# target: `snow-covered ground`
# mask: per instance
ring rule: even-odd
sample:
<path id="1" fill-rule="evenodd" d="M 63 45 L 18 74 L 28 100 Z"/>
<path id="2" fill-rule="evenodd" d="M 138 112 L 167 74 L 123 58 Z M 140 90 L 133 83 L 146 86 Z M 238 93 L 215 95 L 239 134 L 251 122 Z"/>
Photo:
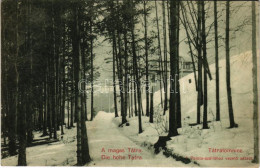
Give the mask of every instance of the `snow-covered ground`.
<path id="1" fill-rule="evenodd" d="M 227 129 L 229 126 L 229 119 L 226 86 L 226 71 L 225 60 L 221 60 L 219 63 L 220 73 L 220 110 L 221 122 L 215 122 L 215 105 L 216 101 L 215 96 L 215 64 L 210 65 L 210 69 L 214 80 L 208 82 L 208 120 L 213 121 L 209 124 L 210 130 L 201 130 L 201 126 L 188 127 L 188 123 L 195 123 L 196 119 L 196 95 L 194 83 L 190 84 L 188 83 L 188 79 L 194 79 L 192 74 L 181 79 L 181 83 L 186 93 L 182 93 L 182 102 L 183 121 L 184 127 L 178 130 L 181 136 L 177 136 L 167 143 L 168 148 L 173 149 L 174 152 L 187 157 L 204 157 L 204 160 L 198 160 L 197 162 L 202 166 L 208 166 L 212 165 L 217 166 L 252 166 L 251 160 L 239 160 L 243 157 L 249 157 L 253 158 L 253 146 L 254 142 L 253 133 L 253 102 L 252 79 L 252 56 L 250 51 L 245 53 L 231 57 L 231 82 L 233 106 L 235 121 L 238 124 L 239 128 Z M 215 148 L 220 149 L 224 148 L 231 149 L 242 149 L 242 153 L 215 153 L 209 152 L 209 148 Z M 222 157 L 224 160 L 205 160 L 205 157 Z M 226 160 L 228 157 L 238 157 L 237 160 Z M 201 117 L 201 122 L 202 120 L 203 114 Z"/>
<path id="2" fill-rule="evenodd" d="M 253 155 L 253 123 L 252 119 L 253 115 L 252 72 L 252 56 L 250 51 L 245 53 L 231 57 L 231 78 L 232 96 L 235 121 L 239 126 L 238 128 L 228 129 L 229 125 L 229 119 L 227 99 L 226 88 L 226 81 L 225 60 L 220 60 L 219 64 L 220 72 L 220 109 L 221 121 L 216 123 L 215 118 L 215 68 L 215 64 L 210 65 L 210 69 L 212 74 L 213 79 L 208 82 L 208 121 L 212 121 L 208 124 L 211 129 L 202 130 L 202 125 L 190 126 L 188 124 L 196 123 L 196 104 L 197 94 L 195 89 L 194 78 L 193 74 L 188 75 L 181 79 L 180 78 L 181 92 L 182 126 L 178 131 L 180 135 L 172 138 L 167 144 L 167 149 L 176 155 L 189 158 L 195 161 L 201 166 L 254 166 L 251 162 Z M 164 130 L 168 130 L 168 110 L 165 117 L 162 114 L 162 110 L 160 104 L 160 90 L 154 93 L 155 117 L 155 123 L 153 124 L 149 123 L 147 117 L 143 117 L 143 133 L 138 135 L 138 123 L 136 117 L 128 119 L 131 126 L 122 128 L 122 132 L 136 141 L 140 144 L 146 145 L 153 144 L 157 141 L 159 135 L 168 135 Z M 238 149 L 243 151 L 240 153 L 209 152 L 209 148 L 224 149 Z M 119 124 L 121 119 L 115 119 L 114 121 Z M 145 100 L 143 100 L 144 110 L 145 112 Z M 201 122 L 203 119 L 203 115 L 201 113 Z M 202 105 L 201 112 L 203 113 L 203 107 Z M 189 79 L 191 79 L 192 83 L 189 83 Z M 231 159 L 238 159 L 236 160 L 229 160 Z"/>
<path id="3" fill-rule="evenodd" d="M 167 158 L 161 154 L 156 155 L 151 151 L 145 148 L 138 145 L 131 140 L 127 137 L 119 130 L 120 128 L 112 121 L 114 117 L 114 113 L 108 113 L 100 111 L 92 122 L 86 122 L 87 124 L 89 143 L 90 153 L 92 161 L 88 166 L 148 166 L 186 166 L 181 162 L 179 162 L 171 158 Z M 27 162 L 28 166 L 72 166 L 76 164 L 76 128 L 74 128 L 69 130 L 65 129 L 65 134 L 62 139 L 58 142 L 45 145 L 41 145 L 27 148 Z M 1 165 L 6 166 L 17 165 L 17 156 L 14 156 L 3 159 Z M 40 138 L 40 133 L 36 133 L 35 137 L 36 139 Z M 102 159 L 102 155 L 107 155 L 104 158 L 110 157 L 110 159 Z M 129 151 L 128 147 L 131 150 L 136 150 L 134 151 Z M 124 157 L 124 159 L 119 159 Z M 61 139 L 61 136 L 58 138 Z"/>

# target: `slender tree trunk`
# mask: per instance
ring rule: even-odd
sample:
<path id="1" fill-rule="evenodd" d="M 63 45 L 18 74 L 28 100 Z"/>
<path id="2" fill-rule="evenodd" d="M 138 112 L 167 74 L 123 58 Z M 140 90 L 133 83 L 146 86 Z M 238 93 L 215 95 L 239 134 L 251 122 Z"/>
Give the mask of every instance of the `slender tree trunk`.
<path id="1" fill-rule="evenodd" d="M 218 47 L 219 47 L 218 44 L 218 18 L 217 14 L 218 14 L 217 4 L 217 0 L 215 0 L 214 3 L 214 21 L 215 37 L 215 63 L 216 79 L 216 121 L 220 121 L 220 110 L 219 93 L 219 68 Z"/>
<path id="2" fill-rule="evenodd" d="M 197 106 L 197 124 L 200 124 L 200 108 L 203 103 L 202 100 L 202 64 L 201 47 L 202 49 L 201 44 L 202 35 L 201 28 L 201 3 L 200 1 L 196 2 L 198 3 L 198 33 L 197 31 L 198 35 L 198 40 L 197 44 L 198 56 L 198 89 Z"/>
<path id="3" fill-rule="evenodd" d="M 135 66 L 133 63 L 133 69 L 134 83 L 134 102 L 135 106 L 134 104 L 135 110 L 135 116 L 138 116 L 137 99 L 137 92 L 136 81 Z"/>
<path id="4" fill-rule="evenodd" d="M 117 51 L 116 42 L 115 32 L 113 29 L 113 85 L 114 93 L 113 91 L 114 95 L 114 105 L 115 113 L 115 117 L 118 117 L 117 101 L 117 97 L 116 84 L 116 69 L 115 71 L 116 64 L 115 66 L 116 62 L 115 64 Z"/>
<path id="5" fill-rule="evenodd" d="M 56 47 L 56 39 L 55 28 L 54 13 L 53 2 L 54 4 L 53 0 L 52 1 L 52 29 L 53 45 L 53 66 L 54 72 L 53 70 L 54 76 L 54 92 L 53 99 L 54 97 L 53 110 L 53 121 L 54 135 L 54 139 L 57 139 L 57 111 L 58 113 L 57 106 L 57 96 L 56 98 L 57 94 L 57 69 L 56 64 L 57 64 Z"/>
<path id="6" fill-rule="evenodd" d="M 113 91 L 114 103 L 115 117 L 118 117 L 118 113 L 117 100 L 116 78 L 116 63 L 117 53 L 116 36 L 116 26 L 118 25 L 113 25 L 114 27 L 112 28 L 114 28 L 111 33 L 112 37 L 112 45 L 113 61 L 113 66 L 112 64 L 113 68 Z M 115 16 L 116 18 L 115 13 L 114 1 L 112 0 L 110 4 L 110 9 L 111 15 L 114 19 Z"/>
<path id="7" fill-rule="evenodd" d="M 149 122 L 152 123 L 153 123 L 153 116 L 154 112 L 153 107 L 153 86 L 152 89 L 151 95 L 150 106 L 150 115 Z"/>
<path id="8" fill-rule="evenodd" d="M 252 1 L 252 57 L 253 67 L 252 71 L 253 85 L 253 92 L 254 96 L 253 103 L 253 120 L 254 138 L 254 158 L 252 162 L 255 163 L 259 163 L 259 134 L 258 109 L 258 91 L 257 78 L 258 80 L 257 71 L 257 58 L 256 39 L 257 36 L 256 31 L 256 16 L 255 3 L 256 2 Z"/>
<path id="9" fill-rule="evenodd" d="M 131 73 L 130 77 L 131 81 L 130 85 L 130 89 L 131 93 L 130 91 L 131 96 L 130 94 L 130 99 L 131 107 L 130 105 L 131 111 L 131 115 L 133 118 L 133 110 L 134 112 L 133 107 L 134 106 L 133 99 L 133 86 L 132 77 L 133 73 Z M 131 68 L 130 71 L 132 72 Z"/>
<path id="10" fill-rule="evenodd" d="M 68 98 L 67 103 L 68 107 L 67 120 L 67 126 L 69 130 L 70 128 L 70 114 L 71 106 L 71 102 L 69 98 L 68 93 L 67 94 Z"/>
<path id="11" fill-rule="evenodd" d="M 74 120 L 77 121 L 76 118 L 77 115 L 75 114 L 77 113 L 75 109 L 76 105 L 75 104 L 75 98 L 76 100 L 75 95 L 75 74 L 74 76 L 75 72 L 75 58 L 72 63 L 72 79 L 71 94 L 70 96 L 71 100 L 71 110 L 70 123 L 70 127 L 74 127 Z"/>
<path id="12" fill-rule="evenodd" d="M 38 128 L 41 132 L 43 128 L 43 124 L 44 120 L 43 122 L 44 108 L 44 103 L 45 105 L 44 100 L 44 89 L 43 89 L 45 85 L 44 86 L 44 82 L 43 82 L 40 87 L 39 90 L 41 96 L 40 97 L 40 102 L 38 102 L 38 107 L 39 111 L 38 122 L 37 120 L 38 124 Z"/>
<path id="13" fill-rule="evenodd" d="M 20 103 L 18 118 L 19 127 L 18 128 L 19 145 L 18 156 L 18 166 L 27 166 L 26 159 L 26 144 L 27 146 L 26 139 L 26 111 L 29 109 L 26 109 L 26 104 L 28 104 L 28 102 L 23 102 L 25 103 Z M 25 95 L 22 90 L 21 96 L 24 98 L 20 101 L 24 100 L 22 101 L 26 100 Z"/>
<path id="14" fill-rule="evenodd" d="M 149 116 L 149 95 L 150 97 L 149 92 L 149 81 L 148 66 L 149 66 L 148 61 L 149 63 L 148 58 L 148 47 L 147 26 L 147 18 L 146 3 L 148 2 L 144 1 L 144 27 L 145 31 L 144 35 L 145 41 L 145 62 L 146 66 L 145 68 L 146 84 L 146 116 Z"/>
<path id="15" fill-rule="evenodd" d="M 127 122 L 125 115 L 125 113 L 124 108 L 125 110 L 124 103 L 124 96 L 123 92 L 124 94 L 123 82 L 122 61 L 121 45 L 120 43 L 121 43 L 120 33 L 119 32 L 117 33 L 118 37 L 118 43 L 119 53 L 117 55 L 118 58 L 117 59 L 118 64 L 117 69 L 119 70 L 118 72 L 119 86 L 120 90 L 121 104 L 121 108 L 122 124 L 123 124 Z"/>
<path id="16" fill-rule="evenodd" d="M 33 90 L 32 86 L 33 74 L 33 60 L 32 55 L 33 57 L 32 51 L 32 47 L 31 32 L 30 21 L 29 17 L 31 14 L 31 4 L 30 0 L 27 0 L 27 5 L 28 25 L 28 44 L 28 49 L 30 57 L 30 81 L 29 88 L 30 86 L 30 91 L 29 95 L 30 99 L 31 102 L 33 101 Z M 26 117 L 28 121 L 27 122 L 27 143 L 32 143 L 33 139 L 33 132 L 32 134 L 33 129 L 32 118 L 33 112 L 34 106 L 33 108 L 33 103 L 31 103 L 29 105 L 30 106 L 28 110 L 29 110 L 28 113 L 27 117 Z"/>
<path id="17" fill-rule="evenodd" d="M 92 28 L 92 21 L 90 21 L 90 31 L 91 37 L 90 41 L 91 39 L 90 43 L 92 44 L 90 44 L 91 50 L 90 48 L 91 52 L 91 118 L 90 120 L 92 121 L 94 117 L 94 88 L 93 84 L 94 70 L 93 61 L 94 57 L 93 52 L 93 43 Z"/>
<path id="18" fill-rule="evenodd" d="M 87 72 L 86 67 L 87 69 L 86 64 L 86 58 L 85 54 L 86 50 L 85 47 L 86 39 L 84 35 L 83 34 L 82 40 L 82 44 L 81 42 L 82 46 L 81 52 L 82 58 L 82 79 L 85 80 L 86 80 L 86 70 Z M 86 97 L 86 86 L 84 83 L 82 90 L 83 88 L 83 92 L 81 92 L 82 96 L 81 102 L 82 104 L 82 108 L 84 115 L 85 122 L 86 121 L 88 120 L 87 116 L 87 112 Z M 86 32 L 86 29 L 85 28 L 86 26 L 83 20 L 81 27 L 80 25 L 80 30 L 84 32 Z"/>
<path id="19" fill-rule="evenodd" d="M 138 99 L 138 121 L 139 125 L 138 130 L 139 128 L 139 133 L 141 133 L 143 132 L 142 127 L 141 110 L 141 103 L 140 105 L 141 100 L 141 96 L 140 81 L 138 71 L 137 59 L 136 50 L 135 41 L 134 26 L 135 28 L 134 21 L 134 14 L 132 14 L 131 19 L 131 29 L 132 45 L 133 58 L 133 62 L 135 69 L 134 67 L 134 72 L 136 80 L 137 95 Z M 134 4 L 133 0 L 131 2 L 131 8 L 134 12 Z"/>
<path id="20" fill-rule="evenodd" d="M 43 136 L 46 136 L 47 134 L 47 116 L 48 102 L 47 93 L 48 95 L 47 90 L 48 90 L 47 79 L 47 72 L 45 72 L 45 76 L 44 89 L 44 105 L 45 103 L 44 108 L 44 114 L 43 129 Z"/>
<path id="21" fill-rule="evenodd" d="M 66 33 L 65 35 L 66 27 L 64 22 L 63 24 L 63 33 L 62 50 L 62 63 L 61 67 L 62 71 L 62 75 L 61 79 L 62 89 L 61 106 L 61 116 L 62 114 L 61 121 L 61 132 L 62 136 L 64 133 L 64 129 L 63 129 L 65 117 L 65 111 L 66 107 L 65 109 L 66 95 L 66 90 L 65 73 L 65 56 L 66 58 L 65 54 L 66 40 L 65 41 Z"/>
<path id="22" fill-rule="evenodd" d="M 182 127 L 181 114 L 181 101 L 180 86 L 179 81 L 180 77 L 179 68 L 180 70 L 179 63 L 179 32 L 180 18 L 179 20 L 180 16 L 180 5 L 178 2 L 177 11 L 177 42 L 178 40 L 177 47 L 177 56 L 176 73 L 174 81 L 175 79 L 176 81 L 177 100 L 176 109 L 177 111 L 176 112 L 177 128 L 181 128 Z"/>
<path id="23" fill-rule="evenodd" d="M 230 71 L 230 54 L 229 37 L 229 29 L 230 11 L 230 3 L 228 0 L 226 3 L 226 37 L 225 41 L 226 53 L 226 84 L 227 90 L 228 106 L 229 112 L 230 128 L 238 127 L 234 120 L 233 108 L 232 101 L 232 97 L 230 79 L 231 78 Z"/>
<path id="24" fill-rule="evenodd" d="M 52 88 L 53 88 L 51 83 L 50 87 L 48 87 L 47 93 L 50 93 L 46 96 L 48 96 L 48 103 L 47 107 L 48 113 L 48 126 L 49 134 L 49 138 L 52 138 L 52 112 L 53 114 L 52 109 L 53 106 L 52 101 L 52 95 L 53 93 Z M 50 57 L 47 62 L 48 82 L 51 82 L 52 81 L 51 74 L 51 62 L 52 64 Z"/>
<path id="25" fill-rule="evenodd" d="M 116 60 L 117 60 L 118 77 L 119 84 L 120 96 L 120 100 L 121 98 L 120 103 L 121 108 L 122 124 L 123 124 L 127 122 L 125 115 L 125 113 L 124 108 L 125 110 L 124 103 L 124 94 L 123 81 L 123 77 L 122 60 L 122 55 L 121 48 L 122 50 L 121 43 L 121 37 L 120 26 L 117 21 L 116 25 L 117 35 L 118 49 L 118 53 L 116 54 L 117 56 Z M 117 11 L 117 17 L 118 21 L 120 19 L 119 16 L 119 11 Z M 119 5 L 119 0 L 117 0 L 117 5 Z"/>
<path id="26" fill-rule="evenodd" d="M 164 44 L 164 98 L 165 96 L 164 101 L 164 115 L 168 108 L 168 87 L 167 76 L 168 72 L 166 71 L 168 71 L 167 64 L 168 60 L 167 59 L 167 45 L 166 28 L 166 20 L 165 16 L 166 18 L 165 7 L 165 0 L 162 1 L 163 15 L 163 28 Z"/>
<path id="27" fill-rule="evenodd" d="M 209 129 L 207 122 L 207 102 L 208 104 L 207 95 L 207 73 L 206 68 L 204 63 L 204 69 L 203 67 L 204 73 L 204 98 L 203 96 L 204 100 L 203 117 L 203 129 Z M 203 61 L 205 62 L 207 59 L 207 51 L 206 42 L 207 44 L 206 39 L 206 30 L 205 21 L 206 23 L 205 16 L 205 12 L 204 5 L 205 7 L 204 1 L 201 1 L 202 13 L 202 37 L 203 53 Z"/>
<path id="28" fill-rule="evenodd" d="M 125 77 L 124 82 L 124 91 L 125 95 L 124 100 L 124 113 L 125 111 L 124 115 L 125 121 L 126 119 L 127 114 L 128 98 L 128 57 L 127 48 L 128 50 L 127 45 L 127 31 L 125 27 L 124 34 L 124 46 L 125 44 L 124 49 L 125 63 L 124 67 L 125 65 L 125 74 L 123 75 L 125 75 L 124 79 Z"/>

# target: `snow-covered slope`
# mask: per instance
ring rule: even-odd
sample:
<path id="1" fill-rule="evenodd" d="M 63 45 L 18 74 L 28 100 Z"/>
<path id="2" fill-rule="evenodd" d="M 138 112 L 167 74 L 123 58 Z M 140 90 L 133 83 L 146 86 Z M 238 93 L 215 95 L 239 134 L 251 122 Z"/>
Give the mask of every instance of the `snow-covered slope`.
<path id="1" fill-rule="evenodd" d="M 210 68 L 213 79 L 208 82 L 208 121 L 212 121 L 208 124 L 211 129 L 203 130 L 201 125 L 189 126 L 192 123 L 196 123 L 197 93 L 195 89 L 194 78 L 194 74 L 190 74 L 181 79 L 180 78 L 181 94 L 182 124 L 182 128 L 178 129 L 180 135 L 172 138 L 172 140 L 167 142 L 167 148 L 177 155 L 190 158 L 198 163 L 202 166 L 252 166 L 251 160 L 253 157 L 253 123 L 252 119 L 253 115 L 252 72 L 252 55 L 250 51 L 245 53 L 231 57 L 231 84 L 233 105 L 235 121 L 239 126 L 238 128 L 228 129 L 229 125 L 229 119 L 226 86 L 226 68 L 224 59 L 219 61 L 220 79 L 220 109 L 221 121 L 216 123 L 215 118 L 216 114 L 215 101 L 215 64 L 210 65 Z M 147 117 L 143 117 L 143 133 L 138 135 L 138 124 L 136 117 L 128 119 L 131 126 L 122 128 L 124 133 L 140 144 L 154 144 L 158 139 L 158 135 L 167 135 L 163 130 L 168 130 L 168 110 L 166 116 L 162 116 L 162 109 L 160 105 L 160 90 L 154 93 L 155 119 L 155 123 L 153 124 L 149 123 Z M 226 149 L 238 149 L 243 151 L 240 153 L 209 152 L 209 148 Z M 229 157 L 238 157 L 237 160 L 227 160 Z M 205 157 L 212 157 L 210 160 L 205 160 Z M 145 100 L 143 100 L 144 110 L 145 112 Z M 116 123 L 120 123 L 119 119 L 115 119 Z M 216 161 L 213 157 L 219 157 Z M 200 110 L 203 112 L 203 105 Z M 201 113 L 201 122 L 203 117 Z M 191 157 L 202 157 L 200 158 L 193 158 Z M 188 83 L 190 79 L 192 82 Z M 203 161 L 199 159 L 204 158 Z M 242 157 L 248 157 L 246 159 Z"/>

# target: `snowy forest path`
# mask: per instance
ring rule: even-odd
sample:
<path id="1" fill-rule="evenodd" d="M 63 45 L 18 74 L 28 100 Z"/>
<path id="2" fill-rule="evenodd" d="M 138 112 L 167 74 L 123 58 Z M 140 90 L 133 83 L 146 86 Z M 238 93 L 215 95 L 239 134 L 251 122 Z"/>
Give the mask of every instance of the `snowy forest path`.
<path id="1" fill-rule="evenodd" d="M 169 167 L 178 166 L 188 166 L 183 163 L 179 161 L 177 161 L 170 157 L 168 158 L 161 154 L 156 155 L 147 149 L 136 144 L 131 138 L 124 135 L 122 131 L 113 121 L 114 117 L 114 113 L 108 113 L 100 111 L 94 119 L 93 121 L 86 121 L 89 144 L 90 155 L 93 160 L 87 166 L 122 166 L 120 167 L 129 166 L 133 166 L 137 165 L 140 167 L 148 166 L 153 167 L 159 166 L 157 167 L 165 166 Z M 58 137 L 59 141 L 52 143 L 28 147 L 26 151 L 27 158 L 27 165 L 30 166 L 72 166 L 76 164 L 76 126 L 71 129 L 65 129 L 65 133 L 62 137 L 58 131 Z M 2 166 L 16 166 L 18 161 L 17 155 L 0 160 Z M 41 139 L 42 132 L 35 132 L 35 139 Z M 130 153 L 127 148 L 142 150 L 141 152 Z M 140 156 L 143 158 L 141 160 L 137 159 L 138 157 L 134 157 L 137 158 L 133 160 L 127 155 Z M 113 159 L 113 155 L 117 156 L 120 155 L 126 157 L 123 159 Z M 102 155 L 110 156 L 110 159 L 101 159 Z M 105 152 L 102 152 L 102 148 L 104 148 Z M 108 152 L 109 148 L 113 151 Z M 114 152 L 118 149 L 118 153 Z M 123 150 L 125 152 L 119 152 Z"/>
<path id="2" fill-rule="evenodd" d="M 137 165 L 141 167 L 144 166 L 188 166 L 181 162 L 177 161 L 172 158 L 167 158 L 161 154 L 156 155 L 144 148 L 139 146 L 124 135 L 120 131 L 118 126 L 112 121 L 114 117 L 114 113 L 108 113 L 100 111 L 90 125 L 88 125 L 88 134 L 89 140 L 90 154 L 93 160 L 90 164 L 90 166 L 130 166 Z M 133 149 L 141 150 L 141 152 L 129 152 L 128 148 Z M 133 156 L 136 159 L 129 158 L 129 155 Z M 142 159 L 138 159 L 138 155 L 142 157 Z M 118 158 L 117 159 L 112 156 L 117 156 Z M 126 158 L 122 159 L 123 155 Z M 106 155 L 102 158 L 102 155 Z M 117 149 L 118 153 L 115 152 Z M 122 157 L 118 157 L 120 155 Z"/>

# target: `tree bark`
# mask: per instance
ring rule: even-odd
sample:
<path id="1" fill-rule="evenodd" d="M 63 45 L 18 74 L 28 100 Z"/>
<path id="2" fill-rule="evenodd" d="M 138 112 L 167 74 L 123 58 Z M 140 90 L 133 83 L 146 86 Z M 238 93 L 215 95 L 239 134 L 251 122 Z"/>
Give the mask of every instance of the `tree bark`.
<path id="1" fill-rule="evenodd" d="M 150 104 L 150 115 L 149 122 L 152 123 L 153 123 L 153 116 L 154 112 L 153 107 L 153 88 L 152 86 L 152 91 L 150 95 L 151 95 Z"/>
<path id="2" fill-rule="evenodd" d="M 206 43 L 207 45 L 206 36 L 206 30 L 205 21 L 206 23 L 205 16 L 205 11 L 204 7 L 205 7 L 204 1 L 201 1 L 202 13 L 202 41 L 203 49 L 203 53 L 204 69 L 203 67 L 204 73 L 204 98 L 203 96 L 204 100 L 203 115 L 203 129 L 209 129 L 207 122 L 207 102 L 208 104 L 207 95 L 207 71 L 205 65 L 205 63 L 207 59 L 207 48 Z"/>
<path id="3" fill-rule="evenodd" d="M 90 22 L 90 33 L 91 37 L 90 40 L 91 60 L 91 118 L 90 120 L 92 121 L 94 117 L 94 88 L 93 83 L 94 77 L 93 79 L 94 75 L 94 70 L 93 61 L 94 57 L 93 52 L 93 42 L 92 27 L 92 19 Z"/>
<path id="4" fill-rule="evenodd" d="M 146 84 L 146 116 L 149 116 L 149 81 L 148 66 L 149 66 L 148 61 L 148 47 L 147 26 L 147 18 L 146 3 L 148 2 L 144 1 L 143 4 L 144 2 L 144 27 L 145 31 L 144 35 L 145 41 L 145 64 L 146 64 L 145 68 Z"/>
<path id="5" fill-rule="evenodd" d="M 225 41 L 226 53 L 226 84 L 227 92 L 228 104 L 229 116 L 230 124 L 230 128 L 238 127 L 234 120 L 233 108 L 232 101 L 232 97 L 230 80 L 231 76 L 230 71 L 230 53 L 229 38 L 229 34 L 230 14 L 230 3 L 228 0 L 226 3 L 226 37 Z"/>
<path id="6" fill-rule="evenodd" d="M 178 7 L 179 3 L 177 0 L 174 0 L 170 1 L 170 49 L 170 97 L 169 106 L 170 104 L 169 115 L 169 130 L 168 137 L 177 136 L 178 134 L 177 130 L 176 111 L 176 107 L 178 99 L 176 92 L 175 87 L 178 81 L 175 80 L 175 76 L 177 73 L 176 69 L 178 62 L 178 48 L 179 42 L 177 37 L 178 33 Z"/>
<path id="7" fill-rule="evenodd" d="M 254 158 L 252 162 L 255 163 L 259 163 L 259 134 L 258 109 L 258 91 L 257 78 L 258 80 L 257 71 L 257 58 L 256 39 L 257 36 L 256 31 L 256 14 L 255 3 L 256 2 L 252 1 L 252 57 L 253 67 L 252 71 L 253 85 L 253 96 L 254 94 L 253 103 L 253 121 L 254 139 Z"/>
<path id="8" fill-rule="evenodd" d="M 167 64 L 168 60 L 167 62 L 167 45 L 166 28 L 166 20 L 165 16 L 166 18 L 165 9 L 165 0 L 162 1 L 163 15 L 163 28 L 164 44 L 164 115 L 168 108 L 168 87 L 167 76 L 168 72 L 166 71 L 168 71 Z"/>
<path id="9" fill-rule="evenodd" d="M 85 117 L 81 107 L 81 100 L 83 97 L 79 92 L 78 88 L 76 88 L 75 91 L 76 107 L 77 111 L 76 112 L 78 113 L 77 117 L 77 166 L 81 166 L 85 164 L 91 160 L 90 157 L 89 152 L 87 135 L 87 131 L 85 123 Z M 78 84 L 80 79 L 81 79 L 82 69 L 82 58 L 80 50 L 80 32 L 79 27 L 80 23 L 79 16 L 79 3 L 78 5 L 77 2 L 72 5 L 76 5 L 74 7 L 74 19 L 75 23 L 74 25 L 73 50 L 75 62 L 75 84 Z"/>
<path id="10" fill-rule="evenodd" d="M 24 98 L 20 101 L 24 100 L 22 101 L 26 100 L 27 101 L 27 102 L 24 102 L 19 105 L 20 106 L 19 108 L 18 121 L 19 125 L 18 130 L 19 143 L 18 158 L 18 166 L 27 166 L 26 157 L 26 144 L 27 146 L 26 139 L 26 111 L 29 109 L 26 109 L 28 102 L 25 97 L 25 94 L 22 90 L 21 95 Z"/>
<path id="11" fill-rule="evenodd" d="M 136 80 L 137 95 L 138 101 L 138 120 L 139 128 L 138 126 L 139 132 L 139 134 L 143 132 L 142 127 L 141 110 L 141 106 L 140 101 L 141 103 L 141 97 L 140 93 L 141 93 L 140 85 L 140 81 L 138 71 L 137 59 L 135 43 L 135 39 L 134 26 L 135 28 L 134 19 L 134 14 L 132 14 L 131 17 L 131 30 L 132 44 L 133 60 L 133 64 L 135 68 L 134 67 L 134 72 Z M 131 2 L 131 8 L 134 12 L 134 4 L 133 0 Z"/>
<path id="12" fill-rule="evenodd" d="M 217 14 L 218 14 L 217 4 L 217 0 L 215 0 L 214 3 L 214 21 L 215 37 L 215 63 L 216 79 L 216 121 L 220 121 L 220 110 L 219 93 L 219 68 L 218 47 L 219 47 L 218 44 L 218 18 Z"/>
<path id="13" fill-rule="evenodd" d="M 113 47 L 112 45 L 113 49 L 113 85 L 114 93 L 113 91 L 114 97 L 114 105 L 115 113 L 115 117 L 118 117 L 117 100 L 117 96 L 116 85 L 116 69 L 115 71 L 116 65 L 116 55 L 117 51 L 116 42 L 115 31 L 113 31 Z"/>
<path id="14" fill-rule="evenodd" d="M 127 112 L 128 100 L 128 57 L 127 48 L 128 50 L 127 45 L 127 31 L 125 27 L 124 34 L 124 53 L 125 63 L 124 67 L 125 65 L 125 69 L 124 72 L 125 70 L 124 79 L 125 77 L 124 82 L 124 117 L 126 121 Z M 130 111 L 129 112 L 130 114 Z"/>
<path id="15" fill-rule="evenodd" d="M 176 92 L 177 96 L 176 109 L 177 111 L 176 112 L 177 128 L 181 128 L 182 127 L 181 108 L 181 100 L 180 87 L 179 78 L 180 80 L 180 76 L 179 69 L 180 71 L 179 62 L 180 62 L 179 59 L 179 32 L 180 18 L 179 20 L 180 16 L 180 2 L 177 7 L 177 33 L 176 37 L 178 42 L 176 48 L 177 46 L 177 56 L 176 54 L 177 58 L 176 71 L 176 77 L 175 75 L 177 94 Z"/>
<path id="16" fill-rule="evenodd" d="M 202 94 L 202 64 L 201 47 L 202 49 L 201 44 L 201 40 L 202 36 L 201 29 L 201 3 L 200 1 L 196 2 L 198 3 L 198 40 L 197 44 L 198 58 L 198 89 L 197 106 L 197 124 L 200 124 L 200 108 L 203 103 L 202 100 L 203 99 Z"/>

